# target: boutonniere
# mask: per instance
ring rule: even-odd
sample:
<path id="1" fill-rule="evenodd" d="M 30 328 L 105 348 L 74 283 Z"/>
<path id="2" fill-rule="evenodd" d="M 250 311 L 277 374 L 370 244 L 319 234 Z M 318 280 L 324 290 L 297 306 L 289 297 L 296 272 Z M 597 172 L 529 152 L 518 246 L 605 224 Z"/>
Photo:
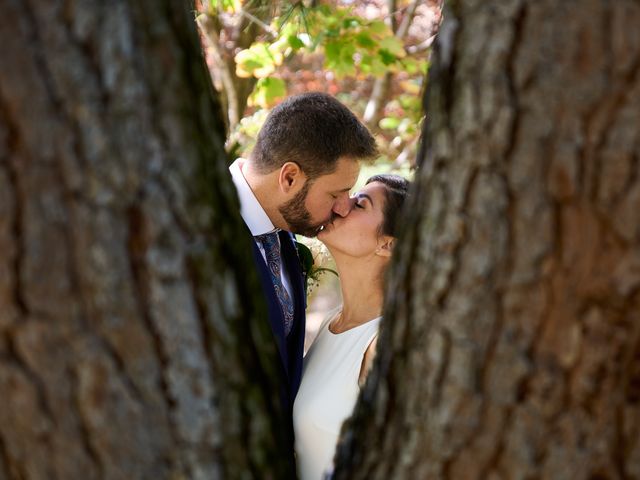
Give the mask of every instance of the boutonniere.
<path id="1" fill-rule="evenodd" d="M 333 274 L 339 276 L 335 270 L 326 266 L 329 262 L 331 257 L 328 251 L 324 245 L 316 239 L 305 238 L 300 238 L 301 241 L 295 241 L 298 254 L 301 264 L 305 281 L 305 294 L 307 298 L 313 290 L 319 285 L 320 277 L 324 274 L 328 272 Z"/>

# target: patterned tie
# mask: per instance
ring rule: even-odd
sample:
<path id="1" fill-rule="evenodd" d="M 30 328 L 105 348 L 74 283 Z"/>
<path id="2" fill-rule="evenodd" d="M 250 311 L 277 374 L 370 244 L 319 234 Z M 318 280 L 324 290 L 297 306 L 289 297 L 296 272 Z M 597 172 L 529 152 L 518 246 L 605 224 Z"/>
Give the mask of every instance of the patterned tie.
<path id="1" fill-rule="evenodd" d="M 281 272 L 281 257 L 279 236 L 277 232 L 266 234 L 254 237 L 263 245 L 265 251 L 267 263 L 271 274 L 271 278 L 279 301 L 283 312 L 285 335 L 289 334 L 293 325 L 294 311 L 294 306 L 289 294 L 282 283 Z"/>

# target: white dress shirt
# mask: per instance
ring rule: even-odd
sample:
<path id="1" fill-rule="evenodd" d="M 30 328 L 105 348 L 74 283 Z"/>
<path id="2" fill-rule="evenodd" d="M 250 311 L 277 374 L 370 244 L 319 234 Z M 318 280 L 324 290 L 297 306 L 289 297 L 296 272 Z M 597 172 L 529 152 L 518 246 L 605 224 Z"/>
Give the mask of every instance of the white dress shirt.
<path id="1" fill-rule="evenodd" d="M 266 254 L 261 242 L 255 239 L 256 236 L 275 232 L 279 230 L 274 225 L 253 193 L 242 172 L 243 166 L 246 160 L 239 158 L 229 168 L 233 182 L 238 193 L 241 208 L 240 213 L 256 242 L 262 255 L 266 263 Z M 287 271 L 284 267 L 281 256 L 280 261 L 280 269 L 283 285 L 293 300 L 293 294 L 289 280 L 289 276 Z"/>

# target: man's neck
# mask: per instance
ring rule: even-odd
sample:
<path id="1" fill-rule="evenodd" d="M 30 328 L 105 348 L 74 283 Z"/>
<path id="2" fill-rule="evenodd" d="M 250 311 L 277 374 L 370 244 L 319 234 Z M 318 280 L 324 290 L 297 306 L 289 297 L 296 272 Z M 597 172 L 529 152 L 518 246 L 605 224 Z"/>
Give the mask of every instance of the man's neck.
<path id="1" fill-rule="evenodd" d="M 254 164 L 249 160 L 245 160 L 241 162 L 240 167 L 242 173 L 249 186 L 268 217 L 277 228 L 282 228 L 286 223 L 283 218 L 278 209 L 277 198 L 277 171 L 268 174 L 264 174 L 257 172 Z"/>

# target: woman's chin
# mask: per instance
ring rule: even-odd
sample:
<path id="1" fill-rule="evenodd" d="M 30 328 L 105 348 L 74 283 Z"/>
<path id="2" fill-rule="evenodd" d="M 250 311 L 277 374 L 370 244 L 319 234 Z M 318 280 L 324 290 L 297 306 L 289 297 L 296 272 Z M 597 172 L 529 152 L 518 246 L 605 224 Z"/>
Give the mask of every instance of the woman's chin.
<path id="1" fill-rule="evenodd" d="M 329 253 L 333 256 L 332 250 L 333 248 L 334 243 L 332 241 L 332 236 L 327 234 L 329 232 L 325 232 L 323 236 L 322 231 L 317 237 L 317 238 L 325 247 Z"/>
<path id="2" fill-rule="evenodd" d="M 323 227 L 319 232 L 317 235 L 317 239 L 324 243 L 326 246 L 327 244 L 327 239 L 330 239 L 331 235 L 330 235 L 333 229 L 333 223 L 329 223 Z"/>
<path id="3" fill-rule="evenodd" d="M 333 230 L 334 226 L 333 222 L 331 221 L 322 226 L 319 232 L 319 234 L 325 234 L 332 230 Z"/>

